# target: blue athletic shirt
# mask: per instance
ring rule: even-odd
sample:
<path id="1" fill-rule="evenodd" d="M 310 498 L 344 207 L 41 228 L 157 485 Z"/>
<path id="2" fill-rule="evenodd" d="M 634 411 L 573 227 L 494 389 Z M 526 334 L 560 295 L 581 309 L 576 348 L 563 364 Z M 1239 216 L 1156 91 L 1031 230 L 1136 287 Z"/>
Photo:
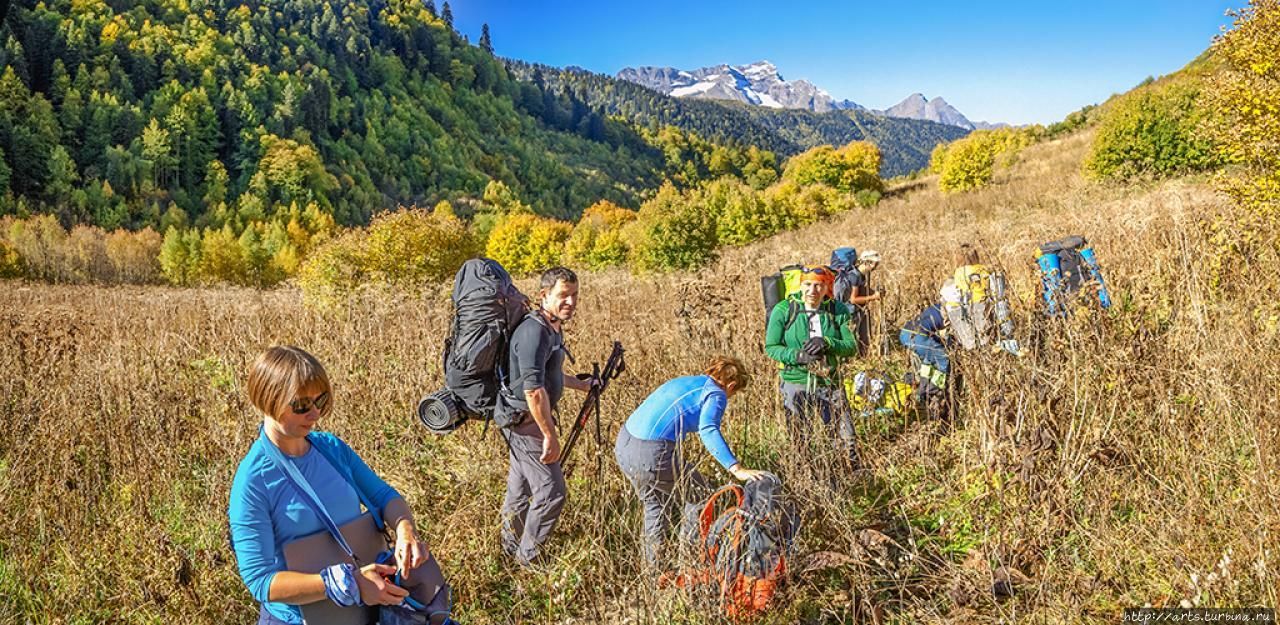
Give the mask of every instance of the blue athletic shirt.
<path id="1" fill-rule="evenodd" d="M 727 393 L 708 375 L 678 377 L 667 382 L 651 393 L 629 418 L 624 426 L 631 435 L 639 439 L 651 441 L 661 440 L 677 442 L 690 433 L 696 430 L 708 451 L 726 470 L 738 462 L 720 432 L 720 427 L 727 403 Z"/>
<path id="2" fill-rule="evenodd" d="M 272 615 L 288 623 L 302 624 L 301 612 L 297 606 L 268 601 L 269 589 L 275 573 L 287 570 L 282 547 L 295 539 L 325 530 L 324 524 L 293 486 L 284 472 L 275 466 L 263 445 L 272 444 L 260 435 L 240 464 L 233 481 L 228 512 L 232 542 L 241 578 L 255 599 L 264 605 Z M 304 476 L 339 527 L 361 515 L 360 497 L 344 476 L 350 476 L 352 481 L 380 511 L 400 494 L 379 478 L 347 444 L 330 433 L 314 433 L 308 437 L 312 444 L 308 452 L 297 458 L 285 456 Z M 317 449 L 319 445 L 338 463 L 336 467 Z"/>

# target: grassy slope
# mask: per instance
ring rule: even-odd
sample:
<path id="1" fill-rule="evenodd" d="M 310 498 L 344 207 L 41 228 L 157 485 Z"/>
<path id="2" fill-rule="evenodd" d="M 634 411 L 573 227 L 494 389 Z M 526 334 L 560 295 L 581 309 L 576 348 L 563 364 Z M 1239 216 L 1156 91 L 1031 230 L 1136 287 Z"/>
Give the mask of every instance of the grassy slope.
<path id="1" fill-rule="evenodd" d="M 588 439 L 570 484 L 570 502 L 549 550 L 555 563 L 538 575 L 512 571 L 497 547 L 497 516 L 506 465 L 501 441 L 477 425 L 443 439 L 430 438 L 407 415 L 419 395 L 439 384 L 438 358 L 449 311 L 442 291 L 422 302 L 371 297 L 335 314 L 306 311 L 296 293 L 9 285 L 0 296 L 0 371 L 0 485 L 0 599 L 2 622 L 249 622 L 254 610 L 237 578 L 225 536 L 225 499 L 236 463 L 257 432 L 240 377 L 254 354 L 273 342 L 302 344 L 324 360 L 336 385 L 337 413 L 327 422 L 408 497 L 454 585 L 462 622 L 715 622 L 677 592 L 655 591 L 637 564 L 638 509 L 607 448 L 618 424 L 649 390 L 670 376 L 695 371 L 709 353 L 743 354 L 756 369 L 758 382 L 730 405 L 729 439 L 746 461 L 781 473 L 806 517 L 797 572 L 819 551 L 846 555 L 846 565 L 797 575 L 767 622 L 825 618 L 890 622 L 1114 622 L 1123 605 L 1174 605 L 1186 598 L 1217 606 L 1277 604 L 1277 434 L 1270 406 L 1280 388 L 1276 330 L 1261 331 L 1252 315 L 1280 267 L 1256 266 L 1256 284 L 1221 302 L 1198 261 L 1208 248 L 1197 219 L 1225 210 L 1223 201 L 1195 179 L 1142 187 L 1098 187 L 1078 175 L 1087 134 L 1031 148 L 985 192 L 941 197 L 931 179 L 905 184 L 877 207 L 725 253 L 718 264 L 696 273 L 641 278 L 614 272 L 583 276 L 584 303 L 568 339 L 581 364 L 604 356 L 612 337 L 628 347 L 629 371 L 604 399 L 606 444 L 598 474 Z M 873 479 L 848 484 L 821 454 L 800 454 L 786 444 L 771 366 L 760 352 L 762 324 L 757 276 L 785 262 L 818 262 L 833 246 L 849 243 L 883 252 L 882 337 L 925 304 L 950 266 L 950 252 L 962 241 L 978 241 L 1010 274 L 1023 341 L 1062 348 L 1037 350 L 1021 360 L 985 355 L 961 357 L 967 383 L 954 424 L 875 418 L 858 424 L 865 456 L 876 469 Z M 1101 255 L 1117 307 L 1028 335 L 1036 277 L 1029 257 L 1038 241 L 1073 233 L 1088 234 Z M 1023 573 L 1014 598 L 997 603 L 989 592 L 994 570 L 1003 565 Z M 865 365 L 901 371 L 905 353 L 895 349 Z"/>

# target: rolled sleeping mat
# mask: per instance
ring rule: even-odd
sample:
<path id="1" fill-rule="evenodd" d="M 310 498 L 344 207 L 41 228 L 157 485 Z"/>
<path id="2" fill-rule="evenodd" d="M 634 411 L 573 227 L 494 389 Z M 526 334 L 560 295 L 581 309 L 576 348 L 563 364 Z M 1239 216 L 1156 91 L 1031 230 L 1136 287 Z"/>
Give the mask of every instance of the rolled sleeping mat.
<path id="1" fill-rule="evenodd" d="M 761 277 L 761 287 L 762 299 L 764 307 L 766 322 L 774 306 L 783 299 L 784 287 L 783 277 L 781 272 Z"/>
<path id="2" fill-rule="evenodd" d="M 466 419 L 459 410 L 457 402 L 452 392 L 447 389 L 443 389 L 425 396 L 417 405 L 417 416 L 424 426 L 434 434 L 441 435 L 449 434 L 459 426 Z"/>
<path id="3" fill-rule="evenodd" d="M 1007 297 L 1007 287 L 1004 275 L 998 272 L 992 272 L 989 280 L 993 297 L 995 301 L 995 315 L 1001 338 L 1011 338 L 1014 326 Z"/>
<path id="4" fill-rule="evenodd" d="M 1057 305 L 1058 293 L 1061 288 L 1061 261 L 1056 252 L 1041 253 L 1036 259 L 1041 271 L 1041 277 L 1043 286 L 1042 293 L 1047 306 L 1048 314 L 1053 315 L 1057 313 Z"/>
<path id="5" fill-rule="evenodd" d="M 1082 235 L 1074 235 L 1046 243 L 1040 246 L 1041 252 L 1045 254 L 1056 253 L 1060 251 L 1080 248 L 1088 246 L 1087 240 Z"/>
<path id="6" fill-rule="evenodd" d="M 1080 249 L 1080 253 L 1086 262 L 1092 279 L 1096 281 L 1098 285 L 1098 296 L 1100 305 L 1104 308 L 1109 308 L 1111 302 L 1100 267 L 1095 254 L 1091 247 L 1085 247 Z"/>

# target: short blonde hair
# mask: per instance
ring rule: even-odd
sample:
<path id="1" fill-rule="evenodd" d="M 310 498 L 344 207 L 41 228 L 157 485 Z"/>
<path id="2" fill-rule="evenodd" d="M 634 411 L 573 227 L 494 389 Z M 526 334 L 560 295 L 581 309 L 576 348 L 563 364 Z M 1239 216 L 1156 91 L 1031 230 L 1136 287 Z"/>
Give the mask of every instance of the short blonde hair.
<path id="1" fill-rule="evenodd" d="M 736 392 L 745 389 L 751 383 L 751 377 L 741 360 L 735 357 L 723 355 L 717 355 L 712 358 L 704 373 L 709 376 L 728 392 L 731 391 Z"/>
<path id="2" fill-rule="evenodd" d="M 249 369 L 248 392 L 250 400 L 258 410 L 273 418 L 278 418 L 294 399 L 299 391 L 309 386 L 319 384 L 322 388 L 322 393 L 330 393 L 329 400 L 321 410 L 322 418 L 330 413 L 334 404 L 329 378 L 324 368 L 316 358 L 302 349 L 292 346 L 273 346 L 258 356 Z"/>

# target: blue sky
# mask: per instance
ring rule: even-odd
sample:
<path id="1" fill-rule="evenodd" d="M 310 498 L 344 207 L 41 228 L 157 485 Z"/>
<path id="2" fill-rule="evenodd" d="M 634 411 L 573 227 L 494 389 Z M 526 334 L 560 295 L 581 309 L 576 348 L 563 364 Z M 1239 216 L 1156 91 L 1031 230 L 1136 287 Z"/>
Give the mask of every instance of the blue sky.
<path id="1" fill-rule="evenodd" d="M 930 97 L 941 96 L 972 120 L 1018 123 L 1053 123 L 1076 109 L 1132 87 L 1148 75 L 1161 75 L 1177 70 L 1207 48 L 1222 26 L 1231 24 L 1224 11 L 1246 4 L 1246 0 L 1120 0 L 1096 2 L 997 1 L 892 3 L 847 1 L 711 2 L 660 0 L 629 2 L 458 0 L 450 3 L 458 30 L 477 42 L 482 23 L 489 22 L 497 54 L 555 66 L 575 65 L 610 75 L 627 66 L 654 65 L 688 69 L 721 63 L 746 64 L 763 58 L 773 62 L 787 80 L 807 78 L 839 99 L 848 98 L 871 108 L 887 108 L 915 91 Z"/>

